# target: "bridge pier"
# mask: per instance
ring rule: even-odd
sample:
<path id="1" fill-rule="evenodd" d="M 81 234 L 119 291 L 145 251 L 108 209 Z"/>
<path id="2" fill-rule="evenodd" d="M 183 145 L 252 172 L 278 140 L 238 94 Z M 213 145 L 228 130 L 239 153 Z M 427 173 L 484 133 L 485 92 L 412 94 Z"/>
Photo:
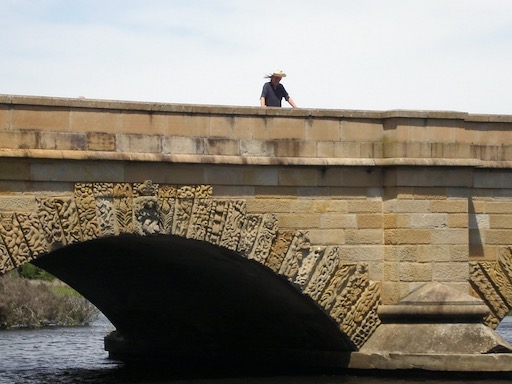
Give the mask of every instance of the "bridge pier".
<path id="1" fill-rule="evenodd" d="M 382 323 L 359 351 L 352 353 L 349 367 L 357 369 L 407 370 L 416 369 L 435 371 L 508 372 L 512 364 L 512 346 L 493 330 L 482 323 L 489 310 L 483 301 L 454 290 L 442 284 L 433 282 L 425 285 L 401 300 L 399 304 L 381 306 L 378 311 Z"/>

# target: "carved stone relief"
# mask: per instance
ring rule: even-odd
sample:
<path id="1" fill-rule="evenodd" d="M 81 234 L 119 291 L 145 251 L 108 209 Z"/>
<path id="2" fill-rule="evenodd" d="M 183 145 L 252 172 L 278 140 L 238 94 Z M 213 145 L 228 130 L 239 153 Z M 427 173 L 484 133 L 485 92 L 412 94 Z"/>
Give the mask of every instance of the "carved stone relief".
<path id="1" fill-rule="evenodd" d="M 229 201 L 229 205 L 225 223 L 221 238 L 218 244 L 221 246 L 231 250 L 236 251 L 238 245 L 240 241 L 241 233 L 245 221 L 246 213 L 246 205 L 245 201 L 238 200 L 236 201 Z"/>
<path id="2" fill-rule="evenodd" d="M 500 251 L 498 261 L 494 262 L 489 261 L 473 262 L 470 263 L 470 283 L 476 295 L 480 297 L 487 305 L 490 309 L 490 313 L 485 320 L 484 323 L 492 328 L 496 328 L 504 317 L 509 313 L 512 308 L 512 247 L 503 247 Z"/>
<path id="3" fill-rule="evenodd" d="M 78 183 L 75 186 L 74 196 L 77 207 L 79 223 L 84 241 L 94 239 L 100 237 L 100 230 L 96 212 L 96 205 L 93 190 L 93 184 Z"/>
<path id="4" fill-rule="evenodd" d="M 311 245 L 307 232 L 279 231 L 277 215 L 273 213 L 247 214 L 245 200 L 213 199 L 211 186 L 163 186 L 146 181 L 141 183 L 77 183 L 73 194 L 54 196 L 41 196 L 36 198 L 38 212 L 0 212 L 0 273 L 4 273 L 43 254 L 64 246 L 101 237 L 130 233 L 142 235 L 171 234 L 209 242 L 237 252 L 242 256 L 260 263 L 285 278 L 304 294 L 310 296 L 330 316 L 339 324 L 340 330 L 349 336 L 356 345 L 361 346 L 373 332 L 379 323 L 376 310 L 380 300 L 380 284 L 370 282 L 366 264 L 360 263 L 344 263 L 340 260 L 338 247 Z M 503 281 L 503 277 L 493 274 L 495 281 Z M 490 274 L 488 267 L 481 272 Z"/>

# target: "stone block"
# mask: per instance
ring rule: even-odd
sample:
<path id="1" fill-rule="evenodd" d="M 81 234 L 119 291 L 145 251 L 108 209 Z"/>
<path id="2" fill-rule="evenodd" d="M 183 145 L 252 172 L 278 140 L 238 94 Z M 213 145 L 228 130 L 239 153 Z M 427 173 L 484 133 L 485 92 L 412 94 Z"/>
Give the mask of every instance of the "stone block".
<path id="1" fill-rule="evenodd" d="M 19 130 L 24 129 L 47 131 L 69 131 L 70 112 L 68 107 L 50 109 L 44 106 L 29 106 L 13 105 L 11 111 L 11 129 Z"/>
<path id="2" fill-rule="evenodd" d="M 419 245 L 417 252 L 417 262 L 425 263 L 428 262 L 444 262 L 444 263 L 452 261 L 450 250 L 451 245 Z"/>
<path id="3" fill-rule="evenodd" d="M 488 224 L 490 229 L 512 229 L 512 214 L 494 214 L 489 216 L 489 220 Z"/>
<path id="4" fill-rule="evenodd" d="M 489 245 L 473 244 L 469 244 L 469 258 L 471 261 L 473 260 L 496 261 L 499 254 L 500 245 Z"/>
<path id="5" fill-rule="evenodd" d="M 249 167 L 244 169 L 243 180 L 244 185 L 258 185 L 277 186 L 279 181 L 279 171 L 275 168 L 255 168 Z"/>
<path id="6" fill-rule="evenodd" d="M 206 154 L 211 155 L 234 156 L 239 156 L 240 152 L 239 141 L 231 139 L 223 138 L 206 138 L 205 143 L 205 150 Z"/>
<path id="7" fill-rule="evenodd" d="M 337 167 L 332 168 L 328 168 L 319 172 L 319 186 L 338 186 L 343 185 L 344 181 L 344 172 L 343 168 Z"/>
<path id="8" fill-rule="evenodd" d="M 334 142 L 334 158 L 343 158 L 347 159 L 354 158 L 361 158 L 361 143 L 353 141 L 343 141 L 341 142 Z"/>
<path id="9" fill-rule="evenodd" d="M 117 111 L 94 109 L 71 108 L 70 115 L 70 129 L 75 132 L 86 132 L 107 133 L 114 134 L 120 131 L 121 127 L 121 114 Z"/>
<path id="10" fill-rule="evenodd" d="M 241 140 L 239 146 L 240 144 L 240 156 L 275 157 L 274 148 L 274 143 L 269 141 L 257 140 Z"/>
<path id="11" fill-rule="evenodd" d="M 414 262 L 418 261 L 419 247 L 416 245 L 405 245 L 389 246 L 385 245 L 384 248 L 384 261 L 391 262 Z"/>
<path id="12" fill-rule="evenodd" d="M 492 229 L 484 231 L 485 240 L 485 244 L 490 245 L 508 245 L 506 246 L 512 245 L 512 231 L 504 229 L 500 230 L 495 230 Z"/>
<path id="13" fill-rule="evenodd" d="M 271 119 L 266 119 L 266 128 L 264 132 L 260 132 L 260 134 L 264 133 L 264 137 L 254 137 L 259 138 L 277 140 L 283 139 L 290 140 L 298 140 L 303 141 L 306 139 L 305 130 L 305 123 L 302 118 L 284 117 L 274 117 Z"/>
<path id="14" fill-rule="evenodd" d="M 229 185 L 242 185 L 244 174 L 244 170 L 242 167 L 224 166 L 216 166 L 214 167 L 205 167 L 205 183 L 212 185 L 222 184 Z"/>
<path id="15" fill-rule="evenodd" d="M 289 214 L 283 213 L 278 215 L 279 225 L 280 229 L 284 228 L 299 229 L 307 229 L 320 228 L 320 215 L 313 213 L 295 213 Z"/>
<path id="16" fill-rule="evenodd" d="M 290 212 L 302 212 L 319 213 L 323 213 L 327 212 L 326 203 L 325 201 L 308 200 L 295 198 L 291 198 L 287 200 L 290 202 L 289 208 Z"/>
<path id="17" fill-rule="evenodd" d="M 382 283 L 381 294 L 381 300 L 383 305 L 397 303 L 400 299 L 400 283 L 398 282 L 385 281 Z"/>
<path id="18" fill-rule="evenodd" d="M 120 121 L 122 132 L 126 134 L 155 135 L 161 135 L 166 133 L 167 123 L 167 115 L 159 113 L 155 113 L 150 111 L 123 111 L 120 115 Z"/>
<path id="19" fill-rule="evenodd" d="M 393 262 L 394 263 L 389 262 L 385 262 L 384 264 L 383 271 L 383 277 L 384 281 L 389 282 L 398 282 L 399 280 L 399 263 Z"/>
<path id="20" fill-rule="evenodd" d="M 245 139 L 267 139 L 266 135 L 262 134 L 266 128 L 266 118 L 259 116 L 240 116 L 234 115 L 233 131 L 233 135 L 238 138 Z"/>
<path id="21" fill-rule="evenodd" d="M 449 214 L 448 216 L 447 214 L 448 223 L 448 227 L 451 228 L 468 228 L 469 225 L 468 220 L 468 214 Z"/>
<path id="22" fill-rule="evenodd" d="M 277 213 L 290 213 L 290 207 L 293 202 L 293 199 L 276 199 L 258 198 L 253 199 L 246 200 L 246 206 L 247 212 L 254 213 L 266 213 L 270 212 Z"/>
<path id="23" fill-rule="evenodd" d="M 320 217 L 320 228 L 337 228 L 341 229 L 352 228 L 354 229 L 357 228 L 357 219 L 355 214 L 347 214 L 341 213 L 330 212 L 326 213 L 322 213 Z"/>
<path id="24" fill-rule="evenodd" d="M 72 162 L 62 162 L 51 160 L 34 163 L 31 166 L 31 180 L 36 181 L 59 180 L 59 182 L 75 182 L 79 180 L 82 182 L 124 182 L 124 164 L 121 162 L 99 164 L 94 161 Z"/>
<path id="25" fill-rule="evenodd" d="M 489 223 L 489 215 L 487 214 L 469 214 L 468 217 L 469 221 L 468 226 L 471 229 L 488 229 L 490 228 Z"/>
<path id="26" fill-rule="evenodd" d="M 383 175 L 382 170 L 374 168 L 366 168 L 362 169 L 358 167 L 344 167 L 343 170 L 343 185 L 353 187 L 364 187 L 375 188 L 382 185 L 384 176 Z"/>
<path id="27" fill-rule="evenodd" d="M 162 145 L 160 136 L 138 135 L 133 135 L 118 134 L 116 137 L 116 152 L 151 153 L 162 153 Z"/>
<path id="28" fill-rule="evenodd" d="M 434 281 L 445 282 L 464 282 L 468 281 L 469 277 L 469 266 L 467 262 L 435 262 L 432 267 L 432 275 Z"/>
<path id="29" fill-rule="evenodd" d="M 443 214 L 445 213 L 440 214 L 422 213 L 413 213 L 409 215 L 410 219 L 410 224 L 411 228 L 448 228 L 448 214 Z"/>
<path id="30" fill-rule="evenodd" d="M 345 242 L 345 246 L 344 244 L 339 250 L 340 258 L 343 262 L 365 262 L 382 263 L 383 259 L 383 251 L 381 246 L 369 245 L 352 245 Z"/>
<path id="31" fill-rule="evenodd" d="M 485 207 L 486 213 L 491 214 L 512 214 L 512 201 L 489 201 L 485 203 Z M 511 177 L 512 179 L 512 174 Z"/>
<path id="32" fill-rule="evenodd" d="M 206 184 L 204 167 L 200 165 L 172 164 L 166 164 L 161 167 L 155 167 L 155 164 L 150 168 L 155 169 L 160 178 L 163 178 L 164 182 L 173 185 L 191 185 Z M 136 181 L 140 182 L 140 180 L 153 179 L 147 175 L 148 169 L 145 163 L 129 163 L 126 167 L 126 173 L 130 180 L 131 181 Z M 219 193 L 219 188 L 215 188 L 215 192 Z"/>
<path id="33" fill-rule="evenodd" d="M 453 245 L 449 246 L 450 257 L 450 261 L 455 262 L 467 262 L 469 259 L 469 248 L 467 244 L 464 244 L 460 245 Z"/>
<path id="34" fill-rule="evenodd" d="M 312 244 L 333 245 L 337 246 L 345 244 L 345 236 L 344 232 L 334 229 L 316 229 L 308 229 L 308 235 Z M 345 260 L 341 257 L 340 258 L 341 260 Z"/>
<path id="35" fill-rule="evenodd" d="M 93 161 L 82 162 L 80 167 L 77 170 L 78 173 L 72 178 L 67 180 L 73 181 L 80 180 L 84 182 L 125 182 L 125 164 L 122 162 L 103 162 L 99 164 Z M 136 181 L 151 179 L 146 171 L 146 179 L 140 178 Z"/>
<path id="36" fill-rule="evenodd" d="M 36 212 L 38 209 L 35 198 L 35 195 L 30 196 L 4 196 L 0 195 L 0 212 Z"/>
<path id="37" fill-rule="evenodd" d="M 412 195 L 410 198 L 421 200 L 419 199 L 432 200 L 444 200 L 450 197 L 455 197 L 459 195 L 458 193 L 456 194 L 452 191 L 459 191 L 459 189 L 450 188 L 442 187 L 428 187 L 422 186 L 420 187 L 412 187 Z M 400 194 L 397 196 L 402 199 L 406 198 L 409 188 L 404 188 L 400 190 Z M 401 193 L 404 192 L 404 194 Z"/>
<path id="38" fill-rule="evenodd" d="M 210 122 L 209 120 L 210 127 L 210 131 L 209 133 L 210 137 L 219 138 L 237 138 L 234 135 L 234 116 L 210 116 Z"/>
<path id="39" fill-rule="evenodd" d="M 155 163 L 149 168 L 140 162 L 127 162 L 125 166 L 124 172 L 124 176 L 127 182 L 139 182 L 142 180 L 150 180 L 155 183 L 162 184 L 175 184 L 169 181 L 168 177 L 171 172 L 170 170 L 171 168 L 168 164 L 162 163 Z"/>
<path id="40" fill-rule="evenodd" d="M 447 228 L 443 229 L 431 229 L 431 244 L 439 245 L 440 244 L 467 244 L 468 237 L 468 233 L 466 229 L 450 229 Z"/>
<path id="41" fill-rule="evenodd" d="M 478 245 L 480 245 L 484 244 L 485 234 L 485 232 L 482 232 L 477 229 L 469 229 L 468 232 L 468 240 L 469 244 Z"/>
<path id="42" fill-rule="evenodd" d="M 379 142 L 383 140 L 384 134 L 382 123 L 377 120 L 353 119 L 341 120 L 341 140 L 346 142 L 351 141 L 357 141 L 362 142 L 375 141 Z"/>
<path id="43" fill-rule="evenodd" d="M 383 215 L 382 224 L 384 229 L 393 229 L 397 228 L 397 215 L 395 214 L 385 214 Z"/>
<path id="44" fill-rule="evenodd" d="M 382 213 L 382 201 L 377 199 L 373 200 L 363 200 L 358 199 L 354 200 L 348 200 L 348 212 L 353 213 L 360 213 L 358 214 L 367 213 Z"/>
<path id="45" fill-rule="evenodd" d="M 473 174 L 470 168 L 464 170 L 458 169 L 436 168 L 423 168 L 419 169 L 414 167 L 407 168 L 396 170 L 396 183 L 401 186 L 428 187 L 471 187 L 473 184 Z"/>
<path id="46" fill-rule="evenodd" d="M 266 197 L 273 197 L 277 198 L 288 197 L 297 197 L 299 194 L 299 189 L 295 186 L 290 186 L 286 187 L 282 186 L 256 186 L 254 189 L 255 195 L 262 195 Z"/>
<path id="47" fill-rule="evenodd" d="M 432 281 L 433 274 L 432 273 L 432 263 L 412 263 L 404 262 L 399 264 L 399 280 L 405 282 L 428 282 Z"/>
<path id="48" fill-rule="evenodd" d="M 412 131 L 416 130 L 415 134 L 421 134 L 425 130 L 426 122 L 424 119 L 420 119 L 411 117 L 392 117 L 384 120 L 385 134 L 386 139 L 392 142 L 409 142 L 413 141 Z"/>
<path id="49" fill-rule="evenodd" d="M 234 198 L 241 199 L 239 198 L 246 199 L 244 198 L 251 199 L 255 195 L 253 186 L 241 185 L 237 186 L 225 185 L 220 185 L 215 187 L 214 194 L 218 197 L 225 197 Z"/>
<path id="50" fill-rule="evenodd" d="M 378 142 L 364 142 L 360 144 L 360 157 L 363 158 L 376 159 L 380 159 L 384 157 L 384 146 L 382 143 Z"/>
<path id="51" fill-rule="evenodd" d="M 319 175 L 316 169 L 302 168 L 281 168 L 279 171 L 279 185 L 282 186 L 318 186 L 318 179 Z"/>
<path id="52" fill-rule="evenodd" d="M 381 262 L 368 262 L 369 275 L 369 279 L 372 281 L 382 281 L 384 273 L 383 268 L 383 263 Z"/>
<path id="53" fill-rule="evenodd" d="M 166 136 L 178 136 L 201 137 L 208 137 L 209 135 L 210 124 L 208 115 L 192 115 L 172 114 L 168 114 L 167 119 Z"/>
<path id="54" fill-rule="evenodd" d="M 10 130 L 0 131 L 0 148 L 13 149 L 27 149 L 38 148 L 39 144 L 39 132 L 35 131 L 27 130 L 18 130 L 14 131 Z"/>
<path id="55" fill-rule="evenodd" d="M 317 154 L 318 158 L 324 158 L 322 159 L 329 158 L 333 158 L 335 157 L 334 150 L 334 143 L 332 142 L 328 142 L 320 141 L 318 142 L 317 143 Z"/>
<path id="56" fill-rule="evenodd" d="M 486 172 L 475 172 L 474 177 L 474 182 L 473 184 L 475 188 L 490 189 L 497 189 L 501 188 L 508 189 L 512 188 L 512 179 L 510 171 L 499 170 L 493 169 L 495 170 L 486 170 Z"/>
<path id="57" fill-rule="evenodd" d="M 431 209 L 431 212 L 436 213 L 468 213 L 468 204 L 467 200 L 453 199 L 449 199 L 447 200 L 437 200 L 431 201 L 430 205 Z"/>
<path id="58" fill-rule="evenodd" d="M 305 129 L 306 134 L 305 135 L 306 140 L 315 141 L 341 141 L 340 130 L 340 121 L 337 119 L 310 119 L 306 120 Z"/>
<path id="59" fill-rule="evenodd" d="M 468 203 L 468 211 L 471 213 L 478 213 L 476 214 L 486 213 L 486 201 L 480 200 L 471 199 Z"/>
<path id="60" fill-rule="evenodd" d="M 346 229 L 345 234 L 346 244 L 361 244 L 359 245 L 368 244 L 382 244 L 383 236 L 383 229 Z"/>
<path id="61" fill-rule="evenodd" d="M 317 157 L 316 148 L 316 143 L 312 142 L 301 141 L 291 140 L 277 140 L 273 142 L 274 149 L 273 150 L 274 156 L 279 157 Z"/>
<path id="62" fill-rule="evenodd" d="M 87 138 L 86 134 L 80 133 L 54 132 L 49 132 L 40 132 L 39 141 L 39 146 L 41 149 L 62 150 L 85 150 L 87 146 Z"/>
<path id="63" fill-rule="evenodd" d="M 5 130 L 10 128 L 10 110 L 9 106 L 5 105 L 0 105 L 0 130 Z"/>
<path id="64" fill-rule="evenodd" d="M 357 217 L 357 227 L 361 229 L 368 228 L 383 228 L 383 218 L 382 214 L 358 214 Z"/>
<path id="65" fill-rule="evenodd" d="M 426 213 L 430 212 L 430 208 L 431 202 L 427 200 L 397 200 L 394 206 L 394 212 L 401 213 Z"/>
<path id="66" fill-rule="evenodd" d="M 162 138 L 162 153 L 167 154 L 187 154 L 200 155 L 205 154 L 205 139 L 198 137 L 182 137 L 174 136 L 172 137 L 166 137 Z"/>
<path id="67" fill-rule="evenodd" d="M 86 140 L 87 145 L 86 150 L 95 151 L 116 151 L 116 138 L 114 134 L 110 133 L 92 132 L 88 132 Z"/>
<path id="68" fill-rule="evenodd" d="M 429 244 L 431 241 L 431 231 L 428 229 L 392 229 L 384 231 L 384 241 L 386 245 L 394 245 L 417 244 Z"/>
<path id="69" fill-rule="evenodd" d="M 328 200 L 322 201 L 318 201 L 316 202 L 319 207 L 320 208 L 316 208 L 316 211 L 329 212 L 344 213 L 348 213 L 348 201 L 343 199 L 330 199 Z"/>

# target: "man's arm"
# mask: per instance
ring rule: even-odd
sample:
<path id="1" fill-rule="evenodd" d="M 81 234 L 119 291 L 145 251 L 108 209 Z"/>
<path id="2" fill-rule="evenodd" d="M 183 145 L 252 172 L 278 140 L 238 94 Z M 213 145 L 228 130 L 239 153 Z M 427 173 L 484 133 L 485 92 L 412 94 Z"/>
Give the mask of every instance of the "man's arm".
<path id="1" fill-rule="evenodd" d="M 289 97 L 287 101 L 292 107 L 293 108 L 297 108 L 297 106 L 293 100 L 293 99 Z"/>
<path id="2" fill-rule="evenodd" d="M 266 107 L 265 99 L 266 98 L 262 96 L 260 99 L 260 103 L 261 107 Z"/>

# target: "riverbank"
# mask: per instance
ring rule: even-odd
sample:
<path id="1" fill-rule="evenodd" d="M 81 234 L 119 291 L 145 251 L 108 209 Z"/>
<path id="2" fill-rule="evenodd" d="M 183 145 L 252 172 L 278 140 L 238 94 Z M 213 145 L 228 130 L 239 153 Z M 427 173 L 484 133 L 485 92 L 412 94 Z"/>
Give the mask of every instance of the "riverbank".
<path id="1" fill-rule="evenodd" d="M 98 309 L 67 285 L 58 280 L 35 280 L 20 277 L 18 273 L 14 271 L 0 277 L 0 329 L 19 328 L 36 328 L 54 326 L 78 326 L 85 325 L 96 319 L 99 313 Z"/>

